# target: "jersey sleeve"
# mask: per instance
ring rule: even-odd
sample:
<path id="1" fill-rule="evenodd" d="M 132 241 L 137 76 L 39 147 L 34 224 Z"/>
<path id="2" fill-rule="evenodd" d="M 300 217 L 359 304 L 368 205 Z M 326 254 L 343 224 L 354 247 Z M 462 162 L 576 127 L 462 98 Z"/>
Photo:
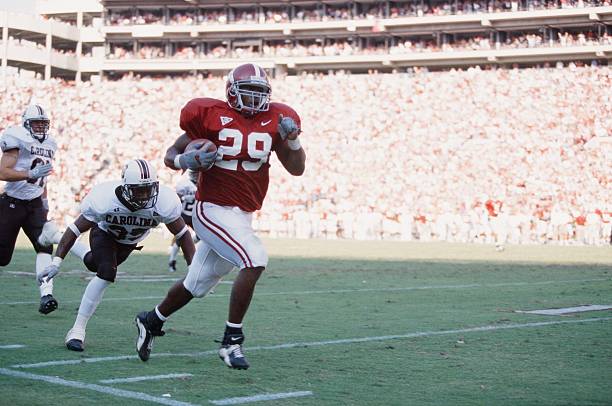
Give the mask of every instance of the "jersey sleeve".
<path id="1" fill-rule="evenodd" d="M 4 152 L 14 149 L 19 149 L 21 145 L 21 143 L 19 139 L 13 135 L 8 131 L 5 131 L 0 138 L 0 149 Z"/>
<path id="2" fill-rule="evenodd" d="M 162 222 L 166 224 L 170 223 L 174 221 L 181 216 L 182 210 L 182 205 L 180 200 L 177 194 L 170 189 L 164 187 L 160 192 L 159 200 L 161 200 L 159 206 L 159 213 Z"/>
<path id="3" fill-rule="evenodd" d="M 100 211 L 98 207 L 96 207 L 95 200 L 95 195 L 93 190 L 85 197 L 81 203 L 80 209 L 81 213 L 85 219 L 92 222 L 97 223 L 102 220 L 103 215 Z"/>
<path id="4" fill-rule="evenodd" d="M 206 103 L 206 99 L 193 99 L 186 104 L 181 111 L 180 118 L 180 126 L 191 139 L 206 138 L 206 132 L 205 121 L 208 110 L 208 103 Z"/>

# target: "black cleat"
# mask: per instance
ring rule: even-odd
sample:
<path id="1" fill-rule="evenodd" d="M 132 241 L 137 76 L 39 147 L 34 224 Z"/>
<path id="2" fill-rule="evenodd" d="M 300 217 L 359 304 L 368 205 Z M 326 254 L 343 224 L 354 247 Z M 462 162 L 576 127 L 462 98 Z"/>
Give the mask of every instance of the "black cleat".
<path id="1" fill-rule="evenodd" d="M 168 265 L 169 269 L 167 270 L 170 272 L 176 272 L 176 260 L 172 260 L 174 261 L 170 261 Z"/>
<path id="2" fill-rule="evenodd" d="M 242 344 L 244 340 L 244 334 L 225 334 L 223 341 L 218 353 L 220 357 L 228 367 L 235 369 L 244 370 L 248 369 L 250 365 L 242 352 Z"/>
<path id="3" fill-rule="evenodd" d="M 73 351 L 82 352 L 84 351 L 83 342 L 83 341 L 76 339 L 72 339 L 66 342 L 66 346 L 69 350 Z"/>
<path id="4" fill-rule="evenodd" d="M 43 314 L 47 314 L 52 312 L 58 308 L 58 303 L 56 299 L 51 295 L 50 294 L 48 295 L 42 296 L 40 300 L 39 312 Z"/>
<path id="5" fill-rule="evenodd" d="M 140 359 L 145 362 L 149 359 L 153 344 L 154 338 L 156 336 L 162 336 L 166 333 L 160 329 L 163 325 L 163 324 L 154 313 L 143 311 L 136 316 L 135 321 L 138 331 L 138 335 L 136 344 L 136 348 Z"/>

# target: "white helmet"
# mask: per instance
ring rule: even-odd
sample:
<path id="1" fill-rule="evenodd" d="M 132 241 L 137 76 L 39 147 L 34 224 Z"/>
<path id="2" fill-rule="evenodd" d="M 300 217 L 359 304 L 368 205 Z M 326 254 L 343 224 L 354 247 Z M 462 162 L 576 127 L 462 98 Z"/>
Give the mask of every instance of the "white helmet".
<path id="1" fill-rule="evenodd" d="M 32 137 L 42 143 L 47 138 L 50 125 L 50 120 L 43 108 L 37 104 L 33 104 L 28 106 L 22 115 L 22 126 L 27 129 Z"/>
<path id="2" fill-rule="evenodd" d="M 128 202 L 137 210 L 148 208 L 152 208 L 156 204 L 159 191 L 159 184 L 155 170 L 145 159 L 136 159 L 128 161 L 123 170 L 122 175 L 122 196 Z"/>

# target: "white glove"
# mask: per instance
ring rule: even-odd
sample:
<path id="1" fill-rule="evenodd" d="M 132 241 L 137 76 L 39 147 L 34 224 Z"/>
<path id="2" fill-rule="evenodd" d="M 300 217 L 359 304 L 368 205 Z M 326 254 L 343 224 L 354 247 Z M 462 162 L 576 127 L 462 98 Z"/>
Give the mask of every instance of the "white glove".
<path id="1" fill-rule="evenodd" d="M 53 168 L 51 163 L 45 163 L 47 164 L 38 165 L 28 171 L 28 178 L 31 179 L 36 179 L 47 176 L 52 172 Z"/>
<path id="2" fill-rule="evenodd" d="M 277 130 L 281 136 L 283 141 L 289 137 L 289 139 L 295 139 L 299 134 L 300 130 L 297 125 L 295 121 L 290 117 L 285 117 L 281 114 L 279 116 L 279 120 Z"/>
<path id="3" fill-rule="evenodd" d="M 59 271 L 59 265 L 53 264 L 51 264 L 46 267 L 42 273 L 37 276 L 37 279 L 40 285 L 41 284 L 47 282 L 57 275 Z"/>

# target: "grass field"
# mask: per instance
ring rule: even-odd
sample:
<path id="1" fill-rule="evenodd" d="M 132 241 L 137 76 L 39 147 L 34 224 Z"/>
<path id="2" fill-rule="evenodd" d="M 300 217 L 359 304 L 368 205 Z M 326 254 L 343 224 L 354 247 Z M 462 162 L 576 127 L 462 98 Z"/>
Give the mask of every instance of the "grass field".
<path id="1" fill-rule="evenodd" d="M 226 315 L 230 283 L 222 284 L 207 298 L 196 300 L 173 316 L 166 326 L 167 336 L 158 339 L 148 364 L 136 358 L 134 316 L 138 311 L 152 308 L 164 295 L 174 279 L 185 274 L 184 266 L 175 274 L 166 273 L 166 242 L 154 236 L 143 253 L 133 255 L 120 270 L 120 278 L 109 290 L 89 324 L 85 353 L 68 352 L 63 343 L 65 333 L 72 325 L 89 274 L 73 259 L 66 261 L 54 289 L 61 308 L 45 317 L 37 312 L 37 290 L 33 275 L 34 256 L 31 249 L 19 248 L 10 266 L 0 269 L 0 389 L 2 405 L 166 404 L 175 405 L 233 404 L 231 398 L 292 393 L 299 396 L 253 403 L 279 405 L 612 405 L 612 310 L 560 316 L 545 316 L 513 312 L 591 304 L 612 305 L 612 249 L 544 246 L 510 247 L 498 254 L 491 246 L 476 245 L 327 241 L 266 241 L 272 259 L 261 280 L 245 324 L 245 351 L 252 367 L 247 371 L 231 371 L 215 356 Z M 190 374 L 172 378 L 127 382 L 106 380 L 171 374 Z M 234 400 L 242 405 L 257 398 Z"/>

